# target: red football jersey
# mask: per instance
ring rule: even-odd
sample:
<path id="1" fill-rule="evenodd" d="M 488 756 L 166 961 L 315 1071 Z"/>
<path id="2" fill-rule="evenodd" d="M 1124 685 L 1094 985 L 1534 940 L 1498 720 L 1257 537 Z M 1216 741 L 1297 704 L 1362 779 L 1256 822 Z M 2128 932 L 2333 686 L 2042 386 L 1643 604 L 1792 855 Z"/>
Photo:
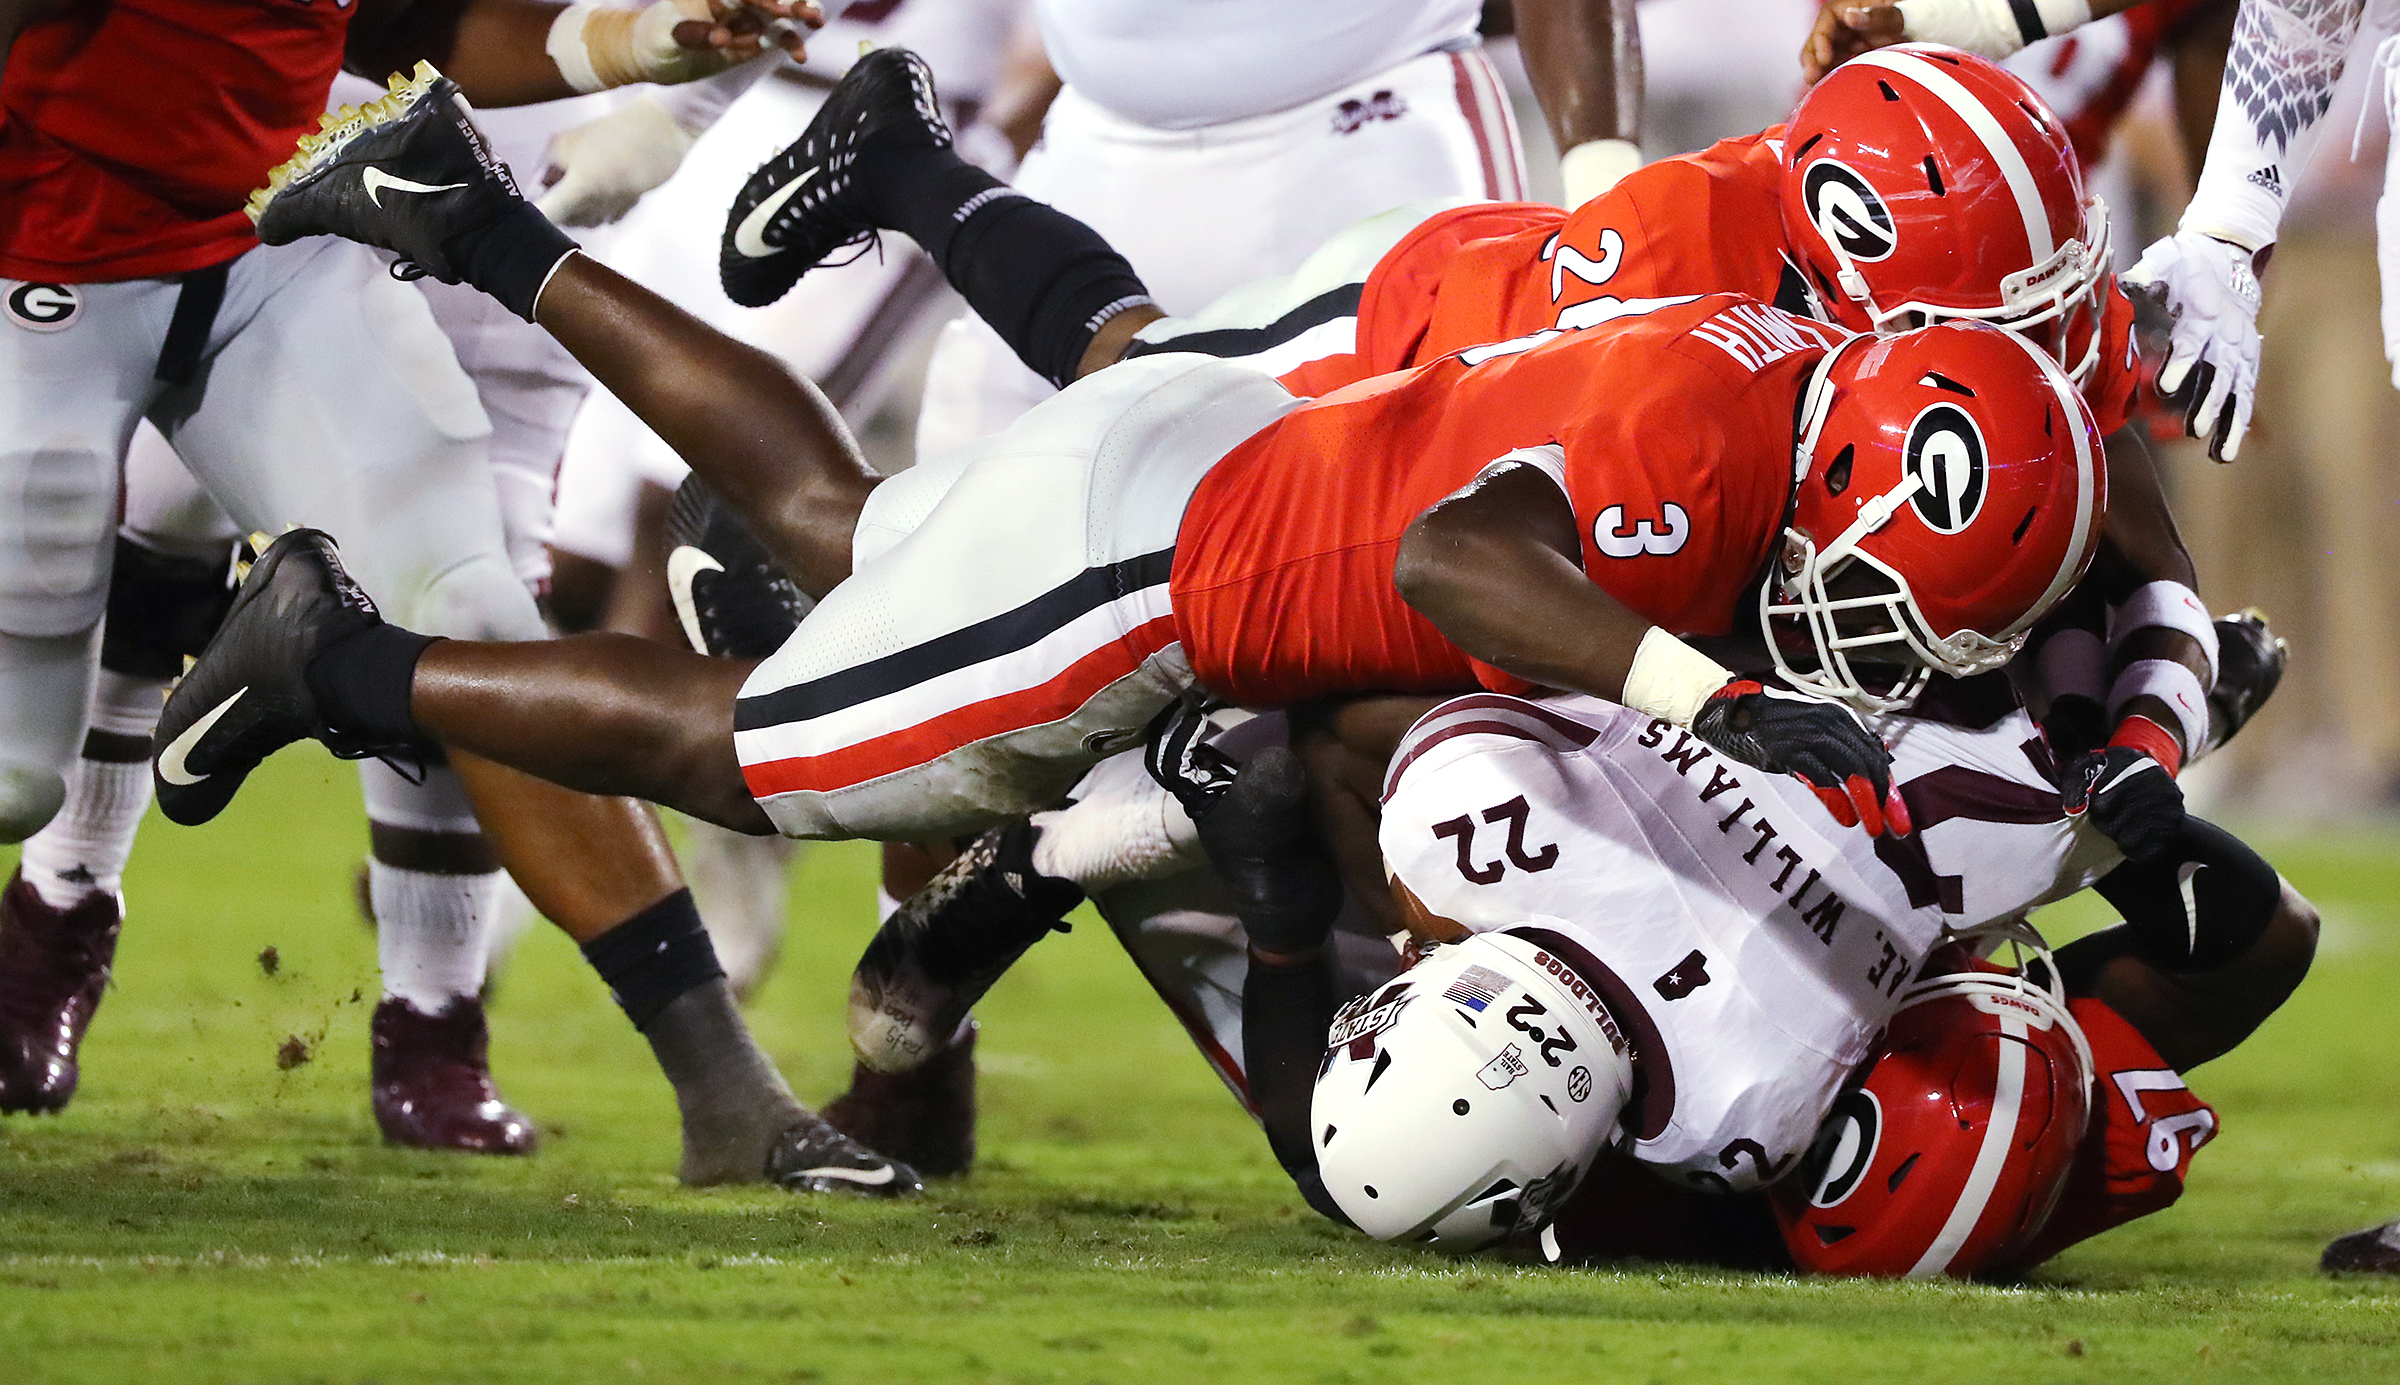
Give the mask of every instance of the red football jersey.
<path id="1" fill-rule="evenodd" d="M 1437 214 L 1416 227 L 1376 264 L 1361 292 L 1355 352 L 1309 362 L 1280 377 L 1297 394 L 1321 394 L 1367 376 L 1410 367 L 1477 344 L 1504 341 L 1573 322 L 1597 301 L 1722 293 L 1741 294 L 1799 316 L 1819 313 L 1809 286 L 1786 255 L 1781 212 L 1781 125 L 1756 134 L 1724 140 L 1707 150 L 1650 164 L 1571 212 L 1536 204 L 1477 204 Z M 2139 375 L 2132 347 L 2130 302 L 2111 286 L 2100 360 L 2085 390 L 2105 436 L 2126 422 Z"/>
<path id="2" fill-rule="evenodd" d="M 1654 624 L 1681 634 L 1726 632 L 1779 535 L 1790 487 L 1795 406 L 1808 372 L 1840 334 L 1747 300 L 1721 295 L 1672 301 L 1588 327 L 1478 348 L 1347 388 L 1293 412 L 1232 451 L 1207 474 L 1184 512 L 1170 586 L 1181 639 L 1204 686 L 1242 705 L 1271 706 L 1335 691 L 1528 690 L 1524 682 L 1468 658 L 1399 597 L 1391 576 L 1402 532 L 1418 515 L 1510 452 L 1556 444 L 1583 541 L 1582 566 L 1593 582 Z"/>
<path id="3" fill-rule="evenodd" d="M 2091 1122 L 2057 1207 L 2021 1263 L 2035 1265 L 2092 1236 L 2170 1206 L 2180 1197 L 2194 1155 L 2219 1132 L 2219 1119 L 2132 1025 L 2099 999 L 2077 998 L 2069 1006 L 2091 1045 L 2095 1074 Z"/>
<path id="4" fill-rule="evenodd" d="M 104 5 L 75 5 L 27 26 L 15 43 L 0 90 L 0 277 L 71 283 L 168 276 L 231 259 L 257 243 L 242 204 L 303 134 L 314 130 L 342 56 L 352 4 L 335 0 L 116 0 Z"/>

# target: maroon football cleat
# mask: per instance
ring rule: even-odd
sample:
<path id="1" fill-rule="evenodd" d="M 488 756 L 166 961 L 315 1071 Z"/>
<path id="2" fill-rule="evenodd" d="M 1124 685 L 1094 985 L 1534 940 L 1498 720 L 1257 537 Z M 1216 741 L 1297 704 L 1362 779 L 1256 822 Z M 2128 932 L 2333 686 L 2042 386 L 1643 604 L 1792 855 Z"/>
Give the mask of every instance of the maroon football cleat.
<path id="1" fill-rule="evenodd" d="M 979 1024 L 970 1016 L 962 1034 L 926 1063 L 903 1074 L 886 1074 L 855 1064 L 851 1088 L 822 1109 L 822 1118 L 851 1138 L 907 1163 L 929 1178 L 963 1174 L 975 1156 L 975 1045 Z"/>
<path id="2" fill-rule="evenodd" d="M 2321 1269 L 2329 1273 L 2368 1272 L 2390 1274 L 2400 1273 L 2400 1220 L 2348 1234 L 2332 1242 L 2321 1256 Z"/>
<path id="3" fill-rule="evenodd" d="M 79 1081 L 78 1050 L 107 985 L 122 920 L 120 904 L 113 892 L 97 892 L 69 910 L 53 909 L 18 873 L 0 894 L 0 1112 L 48 1113 L 65 1108 Z"/>
<path id="4" fill-rule="evenodd" d="M 510 1155 L 531 1154 L 538 1140 L 531 1119 L 499 1099 L 488 1067 L 488 1030 L 481 1002 L 473 997 L 457 998 L 438 1015 L 427 1015 L 402 999 L 388 997 L 379 1004 L 372 1019 L 371 1095 L 375 1118 L 387 1142 L 421 1148 Z"/>

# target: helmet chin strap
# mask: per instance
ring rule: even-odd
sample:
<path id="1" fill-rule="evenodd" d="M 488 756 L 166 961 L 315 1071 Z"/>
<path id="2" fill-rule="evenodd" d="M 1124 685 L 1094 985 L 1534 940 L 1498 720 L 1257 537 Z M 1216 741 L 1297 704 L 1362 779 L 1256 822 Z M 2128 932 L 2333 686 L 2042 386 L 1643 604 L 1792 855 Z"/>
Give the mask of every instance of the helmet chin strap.
<path id="1" fill-rule="evenodd" d="M 1846 556 L 1866 537 L 1888 524 L 1899 508 L 1924 486 L 1923 475 L 1912 472 L 1890 490 L 1863 503 L 1854 522 L 1816 556 L 1819 569 Z"/>

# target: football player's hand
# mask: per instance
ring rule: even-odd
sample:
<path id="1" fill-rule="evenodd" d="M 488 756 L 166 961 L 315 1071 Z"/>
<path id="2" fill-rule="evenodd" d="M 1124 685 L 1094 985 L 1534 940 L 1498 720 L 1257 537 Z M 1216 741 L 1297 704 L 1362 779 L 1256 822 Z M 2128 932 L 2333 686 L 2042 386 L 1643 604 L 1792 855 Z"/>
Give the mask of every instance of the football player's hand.
<path id="1" fill-rule="evenodd" d="M 551 32 L 546 47 L 572 88 L 584 92 L 641 82 L 682 83 L 713 75 L 777 47 L 798 60 L 804 55 L 804 31 L 822 26 L 825 17 L 813 0 L 654 0 L 639 9 L 617 9 L 581 4 L 569 7 Z"/>
<path id="2" fill-rule="evenodd" d="M 2149 864 L 2173 850 L 2186 816 L 2182 788 L 2159 761 L 2133 746 L 2113 745 L 2085 753 L 2067 766 L 2063 781 L 2062 804 L 2069 817 L 2089 816 L 2090 823 L 2117 845 L 2129 860 Z"/>
<path id="3" fill-rule="evenodd" d="M 1833 68 L 1863 52 L 1903 41 L 1906 36 L 1906 22 L 1898 6 L 1889 3 L 1861 5 L 1848 0 L 1830 0 L 1819 12 L 1800 55 L 1805 81 L 1812 85 Z"/>
<path id="4" fill-rule="evenodd" d="M 2256 324 L 2262 294 L 2250 250 L 2196 232 L 2180 231 L 2147 247 L 2136 267 L 2120 279 L 2125 288 L 2147 292 L 2162 301 L 2173 320 L 2168 356 L 2157 378 L 2161 397 L 2184 407 L 2187 435 L 2207 440 L 2210 456 L 2222 462 L 2234 461 L 2251 418 L 2262 343 Z"/>
<path id="5" fill-rule="evenodd" d="M 1912 830 L 1906 806 L 1890 776 L 1890 757 L 1885 747 L 1846 706 L 1767 688 L 1755 680 L 1736 678 L 1709 697 L 1691 723 L 1693 735 L 1732 759 L 1772 772 L 1793 774 L 1809 786 L 1842 826 L 1862 826 L 1872 835 L 1906 835 Z"/>
<path id="6" fill-rule="evenodd" d="M 559 133 L 551 141 L 545 193 L 536 204 L 545 215 L 561 226 L 586 227 L 608 224 L 626 215 L 641 197 L 670 178 L 696 140 L 656 101 L 638 98 L 612 112 Z"/>
<path id="7" fill-rule="evenodd" d="M 568 130 L 559 130 L 550 141 L 550 168 L 541 179 L 547 190 L 535 205 L 560 226 L 608 226 L 681 167 L 695 140 L 658 102 L 641 98 Z"/>

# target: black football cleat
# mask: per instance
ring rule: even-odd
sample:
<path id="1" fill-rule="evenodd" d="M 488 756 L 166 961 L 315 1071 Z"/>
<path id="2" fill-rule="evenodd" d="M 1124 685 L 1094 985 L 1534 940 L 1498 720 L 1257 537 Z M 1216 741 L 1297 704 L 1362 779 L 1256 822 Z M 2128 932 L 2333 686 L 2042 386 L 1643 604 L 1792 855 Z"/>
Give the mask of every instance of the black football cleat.
<path id="1" fill-rule="evenodd" d="M 769 1156 L 765 1175 L 772 1184 L 794 1191 L 840 1193 L 873 1197 L 899 1197 L 917 1194 L 924 1188 L 921 1176 L 907 1164 L 867 1148 L 816 1115 L 786 1130 Z"/>
<path id="2" fill-rule="evenodd" d="M 920 1067 L 947 1046 L 974 1005 L 1031 946 L 1051 931 L 1068 931 L 1064 918 L 1085 896 L 1074 883 L 1038 874 L 1030 864 L 1035 828 L 1021 821 L 983 834 L 884 921 L 857 964 L 851 984 L 848 1021 L 854 1052 L 861 1064 L 882 1073 L 901 1073 Z"/>
<path id="3" fill-rule="evenodd" d="M 462 271 L 447 243 L 463 232 L 481 230 L 524 204 L 517 184 L 470 120 L 470 108 L 455 83 L 421 60 L 412 77 L 392 76 L 386 96 L 361 107 L 343 107 L 322 117 L 319 133 L 301 138 L 296 154 L 271 172 L 268 185 L 252 193 L 247 209 L 264 244 L 281 245 L 312 235 L 330 234 L 397 252 L 405 262 L 394 270 L 402 278 L 428 274 L 445 282 L 460 282 Z"/>
<path id="4" fill-rule="evenodd" d="M 51 1113 L 65 1108 L 79 1084 L 79 1047 L 108 983 L 122 918 L 120 902 L 114 892 L 96 891 L 70 909 L 53 909 L 18 873 L 0 894 L 0 1113 Z"/>
<path id="5" fill-rule="evenodd" d="M 438 1014 L 427 1014 L 401 998 L 387 997 L 377 1006 L 371 1021 L 371 1105 L 376 1122 L 387 1142 L 408 1147 L 500 1155 L 532 1154 L 538 1142 L 533 1122 L 498 1096 L 488 1066 L 488 1025 L 481 1002 L 476 997 L 457 997 Z"/>
<path id="6" fill-rule="evenodd" d="M 2207 699 L 2210 713 L 2207 743 L 2212 750 L 2227 743 L 2266 703 L 2278 685 L 2288 658 L 2288 643 L 2271 630 L 2262 612 L 2253 607 L 2213 622 L 2219 639 L 2219 672 Z"/>
<path id="7" fill-rule="evenodd" d="M 776 302 L 803 275 L 840 247 L 869 241 L 878 230 L 859 164 L 883 151 L 948 147 L 953 138 L 941 115 L 930 69 L 912 50 L 889 47 L 864 54 L 835 87 L 797 141 L 758 169 L 742 188 L 729 211 L 720 251 L 720 280 L 725 293 L 737 304 L 756 307 Z"/>
<path id="8" fill-rule="evenodd" d="M 2337 1239 L 2328 1245 L 2321 1258 L 2320 1267 L 2325 1273 L 2367 1273 L 2400 1274 L 2400 1220 L 2355 1232 Z"/>
<path id="9" fill-rule="evenodd" d="M 930 1060 L 907 1073 L 882 1074 L 861 1064 L 855 1065 L 850 1089 L 822 1108 L 823 1120 L 861 1143 L 907 1161 L 922 1174 L 934 1177 L 952 1177 L 966 1172 L 976 1154 L 976 1071 L 974 1056 L 978 1026 L 970 1016 L 955 1038 Z"/>
<path id="10" fill-rule="evenodd" d="M 666 578 L 674 609 L 689 640 L 697 651 L 715 657 L 758 660 L 781 648 L 816 603 L 785 575 L 731 508 L 696 476 L 687 477 L 678 490 L 666 521 Z"/>
<path id="11" fill-rule="evenodd" d="M 411 747 L 370 744 L 328 729 L 304 673 L 314 655 L 340 639 L 382 622 L 372 602 L 342 568 L 330 537 L 318 530 L 298 529 L 277 538 L 253 565 L 216 634 L 168 699 L 155 733 L 154 774 L 159 808 L 173 821 L 188 826 L 208 822 L 225 807 L 250 771 L 272 753 L 300 739 L 318 738 L 343 759 L 410 754 Z"/>

